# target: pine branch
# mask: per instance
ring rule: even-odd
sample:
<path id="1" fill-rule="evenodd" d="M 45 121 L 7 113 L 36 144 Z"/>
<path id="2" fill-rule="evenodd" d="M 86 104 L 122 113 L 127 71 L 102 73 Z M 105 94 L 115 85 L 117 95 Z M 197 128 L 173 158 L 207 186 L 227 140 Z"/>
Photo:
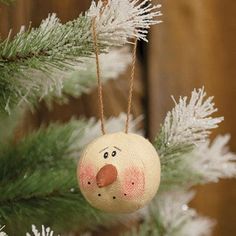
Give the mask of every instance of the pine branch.
<path id="1" fill-rule="evenodd" d="M 6 182 L 17 177 L 19 173 L 23 173 L 28 170 L 29 166 L 31 170 L 38 168 L 39 162 L 42 167 L 48 166 L 46 165 L 50 164 L 54 165 L 54 161 L 63 157 L 70 146 L 72 142 L 70 139 L 72 132 L 76 125 L 80 132 L 84 131 L 82 129 L 85 124 L 82 122 L 73 124 L 73 122 L 68 125 L 62 126 L 61 128 L 56 125 L 51 125 L 48 129 L 40 131 L 31 135 L 24 140 L 22 140 L 19 144 L 14 146 L 10 143 L 9 145 L 1 146 L 0 161 L 1 162 L 0 169 L 0 180 Z M 8 170 L 11 169 L 11 171 Z"/>
<path id="2" fill-rule="evenodd" d="M 161 157 L 161 183 L 159 191 L 161 192 L 166 191 L 177 188 L 178 189 L 182 187 L 186 187 L 186 185 L 190 186 L 190 184 L 193 185 L 200 181 L 200 177 L 196 172 L 192 172 L 192 169 L 189 168 L 188 161 L 191 157 L 193 149 L 194 151 L 194 147 L 195 146 L 182 144 L 183 145 L 177 145 L 172 147 L 168 147 Z"/>
<path id="3" fill-rule="evenodd" d="M 209 139 L 204 143 L 203 143 L 197 148 L 195 148 L 191 154 L 191 158 L 187 159 L 186 161 L 191 172 L 196 173 L 200 176 L 199 183 L 217 182 L 221 179 L 226 178 L 236 178 L 236 154 L 229 151 L 228 144 L 230 138 L 228 134 L 224 136 L 219 136 L 211 143 Z"/>
<path id="4" fill-rule="evenodd" d="M 30 223 L 38 225 L 48 223 L 56 229 L 62 232 L 67 229 L 72 228 L 79 222 L 79 228 L 82 229 L 90 222 L 91 226 L 100 222 L 104 216 L 88 205 L 80 193 L 77 186 L 76 171 L 76 164 L 74 160 L 69 158 L 69 148 L 75 140 L 83 133 L 85 124 L 84 122 L 72 122 L 64 126 L 56 125 L 52 125 L 46 130 L 42 129 L 26 138 L 19 143 L 13 148 L 9 147 L 2 148 L 0 160 L 0 190 L 1 194 L 0 199 L 0 221 L 6 225 L 6 231 L 11 235 L 23 235 L 28 228 Z M 75 129 L 77 130 L 76 136 L 72 135 Z"/>
<path id="5" fill-rule="evenodd" d="M 162 174 L 161 191 L 165 191 L 172 188 L 189 187 L 199 184 L 202 184 L 212 182 L 217 182 L 221 179 L 230 178 L 236 178 L 236 154 L 229 151 L 228 144 L 230 136 L 226 135 L 224 136 L 218 136 L 211 144 L 210 140 L 205 140 L 205 143 L 201 143 L 197 146 L 193 145 L 179 146 L 170 148 L 170 147 L 167 148 L 162 161 Z"/>
<path id="6" fill-rule="evenodd" d="M 47 236 L 53 236 L 54 234 L 54 232 L 49 228 L 51 227 L 45 227 L 43 224 L 41 227 L 41 231 L 39 232 L 34 224 L 33 226 L 32 224 L 32 234 L 33 232 L 32 236 L 42 236 L 40 235 Z M 27 233 L 26 236 L 31 236 L 31 233 Z"/>
<path id="7" fill-rule="evenodd" d="M 0 236 L 7 236 L 7 234 L 2 230 L 6 227 L 5 226 L 1 226 L 0 224 Z"/>
<path id="8" fill-rule="evenodd" d="M 124 0 L 120 1 L 114 0 L 109 0 L 105 8 L 100 0 L 97 5 L 93 1 L 90 8 L 84 15 L 80 15 L 76 20 L 61 24 L 55 14 L 50 15 L 47 19 L 43 21 L 39 27 L 26 30 L 23 26 L 21 30 L 12 40 L 10 33 L 7 39 L 0 42 L 0 111 L 5 111 L 10 112 L 13 106 L 20 101 L 31 101 L 39 97 L 45 96 L 52 90 L 57 90 L 60 92 L 62 88 L 62 80 L 54 76 L 60 72 L 64 74 L 81 65 L 86 57 L 90 57 L 94 54 L 92 34 L 91 33 L 91 27 L 94 17 L 96 17 L 96 25 L 99 44 L 100 49 L 104 52 L 108 50 L 112 46 L 121 46 L 130 41 L 130 38 L 136 37 L 146 41 L 147 29 L 152 25 L 160 22 L 153 19 L 161 14 L 158 10 L 158 6 L 144 5 L 149 1 Z M 103 14 L 100 14 L 102 10 Z"/>
<path id="9" fill-rule="evenodd" d="M 55 101 L 60 103 L 64 103 L 68 102 L 68 96 L 71 96 L 75 98 L 79 97 L 83 93 L 87 93 L 91 91 L 96 85 L 96 64 L 94 58 L 85 58 L 83 68 L 80 68 L 73 72 L 66 78 L 62 78 L 63 87 L 61 92 L 55 90 L 51 92 L 44 98 L 48 105 L 50 106 L 52 101 Z M 116 79 L 120 74 L 124 73 L 128 66 L 131 62 L 131 54 L 128 50 L 128 48 L 120 48 L 122 49 L 117 49 L 109 51 L 109 53 L 105 54 L 101 54 L 99 58 L 100 60 L 100 68 L 102 76 L 102 82 L 104 83 L 111 79 Z M 60 75 L 57 76 L 60 77 Z"/>
<path id="10" fill-rule="evenodd" d="M 73 73 L 70 79 L 65 80 L 63 86 L 63 93 L 75 97 L 79 97 L 82 93 L 86 93 L 96 86 L 96 63 L 94 59 L 90 59 L 85 59 L 84 63 L 85 67 L 84 70 L 78 70 Z M 102 76 L 103 83 L 110 79 L 116 79 L 120 74 L 124 73 L 127 68 L 131 62 L 132 58 L 131 54 L 128 50 L 128 48 L 120 48 L 122 49 L 117 49 L 109 51 L 109 53 L 105 54 L 101 54 L 99 58 L 100 62 L 100 68 Z"/>
<path id="11" fill-rule="evenodd" d="M 130 232 L 123 235 L 125 236 L 191 236 L 206 236 L 210 235 L 213 224 L 213 222 L 207 218 L 199 216 L 195 210 L 188 207 L 188 204 L 194 195 L 192 192 L 187 193 L 178 191 L 179 192 L 170 192 L 158 196 L 149 208 L 150 215 L 145 218 L 143 224 L 142 222 L 138 229 L 134 229 Z"/>
<path id="12" fill-rule="evenodd" d="M 189 187 L 201 182 L 202 177 L 200 173 L 192 168 L 190 168 L 190 163 L 194 163 L 194 154 L 195 150 L 198 150 L 199 146 L 207 140 L 213 128 L 217 128 L 219 123 L 224 119 L 222 118 L 212 118 L 211 115 L 217 110 L 215 107 L 211 97 L 204 100 L 206 94 L 203 89 L 202 89 L 192 91 L 192 96 L 187 103 L 187 97 L 181 98 L 180 96 L 179 103 L 175 102 L 175 106 L 170 113 L 168 112 L 160 132 L 156 139 L 154 144 L 161 158 L 162 172 L 161 190 L 165 190 L 176 187 Z"/>
<path id="13" fill-rule="evenodd" d="M 197 145 L 203 142 L 208 138 L 210 133 L 212 129 L 217 128 L 219 123 L 223 121 L 223 117 L 212 118 L 211 115 L 218 110 L 214 107 L 213 96 L 205 99 L 206 93 L 203 88 L 198 90 L 194 89 L 188 102 L 188 97 L 180 97 L 178 104 L 173 98 L 175 103 L 175 107 L 169 112 L 168 112 L 161 130 L 160 136 L 161 140 L 157 138 L 156 143 L 161 151 L 163 147 L 163 149 L 171 145 L 177 145 L 182 143 L 187 144 L 191 144 Z"/>

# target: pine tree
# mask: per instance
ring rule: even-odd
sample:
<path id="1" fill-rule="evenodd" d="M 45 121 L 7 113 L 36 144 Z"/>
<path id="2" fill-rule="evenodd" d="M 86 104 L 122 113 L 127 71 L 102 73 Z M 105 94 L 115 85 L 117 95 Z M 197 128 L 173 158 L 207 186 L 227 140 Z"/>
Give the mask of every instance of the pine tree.
<path id="1" fill-rule="evenodd" d="M 147 0 L 108 0 L 106 6 L 102 1 L 92 2 L 89 10 L 72 21 L 62 24 L 55 14 L 51 14 L 36 28 L 22 28 L 18 34 L 12 37 L 10 32 L 6 39 L 0 41 L 0 194 L 0 226 L 0 235 L 52 235 L 77 230 L 83 232 L 92 230 L 99 226 L 109 227 L 120 222 L 126 222 L 131 219 L 142 219 L 140 226 L 129 231 L 125 235 L 185 236 L 194 235 L 209 235 L 214 222 L 207 218 L 199 216 L 195 210 L 188 207 L 188 204 L 195 194 L 189 190 L 193 185 L 217 181 L 221 178 L 230 178 L 236 175 L 235 155 L 226 149 L 230 136 L 219 136 L 211 144 L 209 137 L 211 130 L 217 128 L 223 117 L 212 118 L 212 114 L 217 110 L 214 106 L 213 97 L 207 98 L 203 88 L 193 91 L 190 98 L 180 97 L 178 102 L 174 100 L 175 106 L 167 115 L 153 144 L 161 158 L 161 185 L 157 195 L 151 204 L 131 215 L 117 215 L 105 213 L 95 209 L 86 202 L 79 190 L 76 177 L 76 167 L 82 148 L 100 134 L 99 125 L 94 119 L 73 119 L 66 124 L 52 123 L 47 128 L 43 126 L 16 142 L 14 138 L 14 131 L 18 120 L 22 115 L 27 103 L 36 108 L 39 100 L 44 99 L 49 106 L 52 101 L 67 102 L 68 96 L 79 97 L 82 93 L 87 93 L 96 85 L 93 41 L 91 28 L 94 18 L 96 24 L 103 80 L 114 79 L 123 72 L 131 60 L 131 54 L 123 46 L 136 38 L 147 41 L 147 32 L 149 27 L 160 22 L 160 5 L 154 6 Z M 111 118 L 106 121 L 109 132 L 120 131 L 126 116 L 122 114 L 117 118 Z M 142 132 L 136 128 L 139 120 L 132 119 L 131 124 L 131 132 Z"/>

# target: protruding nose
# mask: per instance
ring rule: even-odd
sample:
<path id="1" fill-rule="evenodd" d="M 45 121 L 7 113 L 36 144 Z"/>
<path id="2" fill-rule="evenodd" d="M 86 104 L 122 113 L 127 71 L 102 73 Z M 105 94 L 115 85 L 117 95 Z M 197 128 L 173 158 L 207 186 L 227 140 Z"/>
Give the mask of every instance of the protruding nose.
<path id="1" fill-rule="evenodd" d="M 116 167 L 111 164 L 106 164 L 106 165 L 102 167 L 99 171 L 96 176 L 96 181 L 99 188 L 101 188 L 107 186 L 111 184 L 115 181 L 116 181 L 117 177 L 117 171 Z"/>

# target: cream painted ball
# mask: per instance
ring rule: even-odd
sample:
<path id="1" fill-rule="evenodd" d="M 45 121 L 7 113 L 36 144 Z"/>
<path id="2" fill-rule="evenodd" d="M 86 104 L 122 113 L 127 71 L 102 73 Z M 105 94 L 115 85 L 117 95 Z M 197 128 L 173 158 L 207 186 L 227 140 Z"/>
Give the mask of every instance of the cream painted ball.
<path id="1" fill-rule="evenodd" d="M 107 134 L 100 137 L 91 142 L 85 149 L 82 154 L 78 164 L 77 175 L 81 192 L 90 204 L 94 207 L 106 212 L 121 213 L 127 213 L 135 211 L 149 203 L 155 195 L 158 189 L 160 182 L 160 161 L 157 152 L 151 143 L 146 139 L 136 134 L 119 132 L 120 133 Z"/>

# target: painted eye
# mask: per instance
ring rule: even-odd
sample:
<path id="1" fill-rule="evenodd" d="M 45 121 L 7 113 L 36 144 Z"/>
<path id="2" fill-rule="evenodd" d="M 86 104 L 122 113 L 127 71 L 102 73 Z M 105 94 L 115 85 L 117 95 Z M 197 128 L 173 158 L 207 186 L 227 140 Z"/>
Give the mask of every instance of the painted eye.
<path id="1" fill-rule="evenodd" d="M 103 156 L 105 159 L 108 158 L 108 152 L 105 152 Z"/>
<path id="2" fill-rule="evenodd" d="M 117 151 L 113 151 L 112 154 L 113 157 L 116 156 L 117 153 L 115 152 Z"/>

